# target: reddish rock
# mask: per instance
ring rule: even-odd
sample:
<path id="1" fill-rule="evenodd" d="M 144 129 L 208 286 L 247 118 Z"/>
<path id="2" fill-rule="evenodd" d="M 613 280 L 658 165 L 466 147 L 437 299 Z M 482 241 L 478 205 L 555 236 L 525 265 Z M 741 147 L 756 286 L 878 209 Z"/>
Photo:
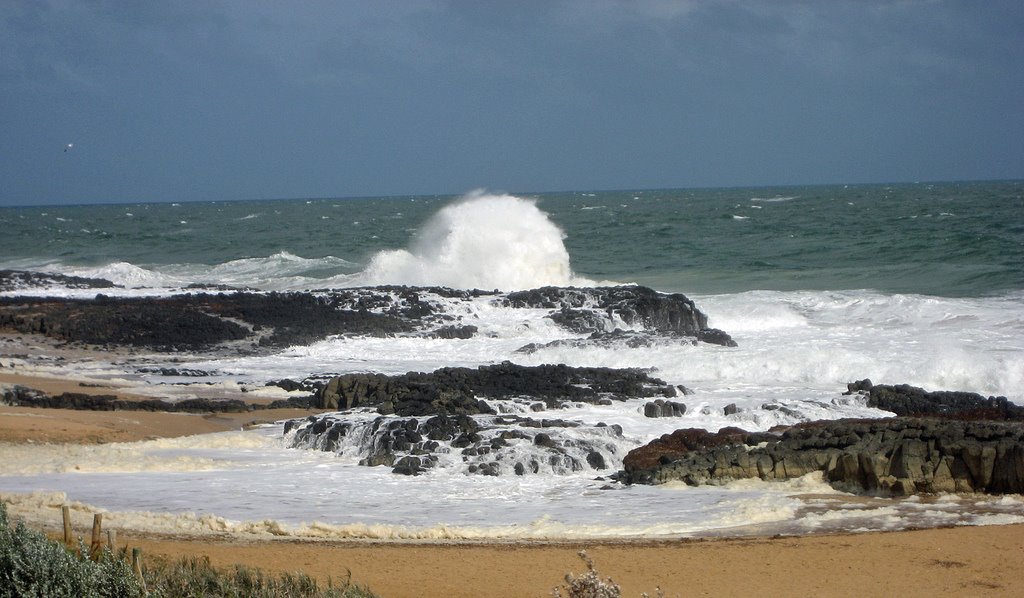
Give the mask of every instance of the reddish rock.
<path id="1" fill-rule="evenodd" d="M 623 462 L 625 469 L 629 471 L 654 469 L 661 465 L 677 460 L 691 451 L 703 450 L 715 447 L 743 444 L 750 433 L 735 427 L 725 427 L 715 434 L 702 429 L 683 429 L 664 435 L 648 444 L 633 450 L 628 453 Z"/>

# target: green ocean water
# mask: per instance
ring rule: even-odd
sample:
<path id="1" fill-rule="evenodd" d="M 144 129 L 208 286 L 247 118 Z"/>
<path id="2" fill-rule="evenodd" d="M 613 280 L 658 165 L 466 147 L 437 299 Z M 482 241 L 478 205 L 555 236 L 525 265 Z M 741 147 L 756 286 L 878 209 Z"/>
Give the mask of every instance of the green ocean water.
<path id="1" fill-rule="evenodd" d="M 1024 181 L 543 193 L 515 195 L 532 199 L 563 232 L 573 271 L 589 279 L 640 283 L 660 290 L 702 294 L 734 293 L 749 290 L 815 290 L 870 289 L 888 293 L 914 293 L 952 297 L 990 296 L 1024 289 Z M 413 197 L 21 207 L 0 209 L 0 267 L 63 271 L 119 264 L 187 276 L 190 269 L 242 263 L 263 276 L 324 278 L 360 272 L 379 251 L 405 248 L 415 241 L 425 221 L 456 197 Z"/>

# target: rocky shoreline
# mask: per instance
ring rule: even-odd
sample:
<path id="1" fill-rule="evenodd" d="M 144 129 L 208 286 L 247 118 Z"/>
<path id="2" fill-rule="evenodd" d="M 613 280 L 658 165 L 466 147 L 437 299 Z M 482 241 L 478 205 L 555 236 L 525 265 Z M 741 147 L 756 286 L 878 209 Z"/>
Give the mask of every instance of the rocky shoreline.
<path id="1" fill-rule="evenodd" d="M 953 492 L 1024 493 L 1024 409 L 1011 404 L 1003 397 L 984 397 L 969 392 L 930 392 L 906 385 L 873 385 L 866 380 L 849 384 L 849 392 L 863 393 L 871 406 L 895 412 L 901 417 L 875 420 L 838 420 L 806 423 L 765 433 L 750 433 L 733 427 L 713 433 L 698 429 L 677 430 L 629 453 L 624 460 L 624 470 L 618 479 L 627 483 L 655 484 L 679 480 L 691 485 L 720 484 L 741 479 L 785 480 L 819 471 L 837 489 L 858 493 L 902 496 L 918 493 Z"/>
<path id="2" fill-rule="evenodd" d="M 236 399 L 222 399 L 214 400 L 202 398 L 167 401 L 159 399 L 127 400 L 114 395 L 104 394 L 90 394 L 74 392 L 64 392 L 57 394 L 48 394 L 23 385 L 14 385 L 4 388 L 0 386 L 0 405 L 16 407 L 26 407 L 91 411 L 132 411 L 205 414 L 214 413 L 239 413 L 251 411 L 273 409 L 310 409 L 311 399 L 297 397 L 277 400 L 267 403 L 248 402 Z"/>
<path id="3" fill-rule="evenodd" d="M 560 473 L 589 469 L 604 471 L 623 454 L 622 427 L 599 423 L 594 427 L 564 419 L 531 417 L 532 412 L 566 409 L 579 404 L 600 404 L 655 397 L 675 397 L 681 390 L 638 370 L 570 367 L 563 365 L 521 366 L 507 362 L 478 368 L 443 368 L 430 373 L 411 373 L 403 375 L 356 374 L 334 377 L 317 392 L 315 403 L 318 408 L 342 411 L 285 423 L 285 434 L 293 433 L 291 445 L 341 453 L 348 448 L 361 456 L 360 465 L 393 467 L 395 473 L 414 475 L 434 466 L 443 458 L 454 459 L 470 474 L 497 475 L 525 475 L 548 471 Z"/>
<path id="4" fill-rule="evenodd" d="M 728 333 L 708 327 L 706 316 L 683 294 L 665 294 L 640 286 L 578 288 L 548 287 L 522 292 L 466 291 L 440 287 L 386 286 L 303 292 L 261 292 L 227 289 L 212 294 L 207 287 L 168 296 L 144 297 L 112 297 L 100 293 L 89 299 L 32 297 L 30 292 L 58 283 L 86 289 L 110 289 L 110 281 L 6 270 L 0 272 L 0 291 L 19 291 L 19 296 L 0 297 L 0 330 L 42 334 L 65 342 L 150 348 L 163 351 L 198 351 L 221 347 L 243 352 L 278 349 L 297 344 L 308 344 L 333 335 L 372 336 L 416 336 L 436 338 L 469 338 L 478 333 L 477 327 L 451 308 L 454 304 L 484 297 L 497 307 L 548 310 L 548 318 L 571 334 L 590 334 L 590 343 L 621 335 L 623 326 L 633 328 L 632 335 L 678 338 L 727 346 L 736 346 Z"/>
<path id="5" fill-rule="evenodd" d="M 678 480 L 690 485 L 722 484 L 741 479 L 787 480 L 819 471 L 834 488 L 859 494 L 897 496 L 924 493 L 1024 493 L 1024 410 L 1001 397 L 984 397 L 972 393 L 924 390 L 906 385 L 874 385 L 866 380 L 848 384 L 848 393 L 860 394 L 869 405 L 901 414 L 894 418 L 815 421 L 756 433 L 729 426 L 713 433 L 702 429 L 680 429 L 630 451 L 618 424 L 589 426 L 567 419 L 532 416 L 534 412 L 641 399 L 645 415 L 653 418 L 652 408 L 686 410 L 685 404 L 670 400 L 683 391 L 640 371 L 559 366 L 528 367 L 505 363 L 475 368 L 443 368 L 434 372 L 401 375 L 349 374 L 316 384 L 312 395 L 258 405 L 235 400 L 136 401 L 70 392 L 52 396 L 20 386 L 4 390 L 0 403 L 17 406 L 113 411 L 157 411 L 199 413 L 228 413 L 277 408 L 313 408 L 332 411 L 286 421 L 284 431 L 292 446 L 334 452 L 356 451 L 363 466 L 388 466 L 395 474 L 418 475 L 446 460 L 460 462 L 466 474 L 516 476 L 592 470 L 610 480 L 627 484 L 657 484 Z M 299 389 L 301 383 L 282 381 L 278 385 Z M 616 472 L 611 463 L 621 459 L 622 469 Z"/>
<path id="6" fill-rule="evenodd" d="M 367 373 L 314 375 L 302 381 L 280 380 L 267 383 L 304 394 L 263 406 L 239 400 L 128 401 L 112 396 L 67 392 L 51 396 L 23 387 L 6 388 L 0 398 L 7 405 L 98 410 L 133 410 L 220 413 L 282 407 L 333 411 L 287 422 L 285 432 L 293 446 L 358 454 L 363 465 L 390 467 L 397 474 L 416 475 L 446 460 L 474 475 L 524 475 L 592 470 L 626 484 L 656 484 L 676 480 L 691 484 L 720 484 L 746 477 L 780 481 L 819 471 L 834 487 L 859 493 L 893 495 L 941 492 L 1024 493 L 1024 409 L 1001 397 L 873 384 L 868 379 L 848 384 L 847 392 L 871 407 L 896 414 L 890 419 L 815 421 L 753 434 L 730 426 L 713 433 L 700 429 L 679 429 L 639 448 L 625 440 L 618 425 L 587 425 L 545 412 L 631 400 L 645 417 L 677 418 L 687 414 L 686 387 L 668 385 L 645 371 L 559 365 L 521 366 L 507 362 L 475 368 L 450 368 L 394 375 Z M 106 347 L 146 348 L 164 354 L 201 351 L 254 355 L 337 335 L 465 339 L 481 333 L 459 304 L 483 299 L 495 308 L 543 310 L 546 318 L 566 333 L 566 338 L 518 349 L 526 353 L 554 345 L 642 346 L 667 339 L 736 346 L 727 332 L 709 328 L 706 315 L 684 295 L 659 293 L 645 287 L 545 288 L 513 292 L 389 286 L 305 292 L 269 293 L 222 288 L 188 289 L 179 294 L 153 297 L 32 298 L 31 291 L 53 285 L 88 291 L 113 288 L 107 281 L 15 271 L 0 271 L 0 291 L 20 293 L 0 299 L 0 331 L 41 335 L 64 343 Z M 155 366 L 138 372 L 188 378 L 208 376 L 208 372 Z M 761 409 L 787 409 L 784 405 L 765 403 Z M 736 413 L 735 405 L 725 406 L 725 417 Z"/>

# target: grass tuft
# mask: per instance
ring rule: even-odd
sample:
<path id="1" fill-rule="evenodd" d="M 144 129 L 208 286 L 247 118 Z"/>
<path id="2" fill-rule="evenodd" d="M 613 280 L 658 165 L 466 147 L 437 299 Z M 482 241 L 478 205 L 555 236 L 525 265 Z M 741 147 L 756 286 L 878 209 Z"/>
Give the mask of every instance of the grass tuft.
<path id="1" fill-rule="evenodd" d="M 586 565 L 587 571 L 577 576 L 571 573 L 565 575 L 565 586 L 553 588 L 551 593 L 554 598 L 620 598 L 621 590 L 610 577 L 605 580 L 601 579 L 599 574 L 596 570 L 592 559 L 587 554 L 585 550 L 577 553 Z"/>
<path id="2" fill-rule="evenodd" d="M 373 598 L 374 594 L 366 588 L 351 583 L 350 578 L 336 587 L 330 579 L 322 589 L 316 580 L 303 573 L 284 573 L 277 576 L 266 574 L 262 570 L 239 565 L 227 570 L 219 569 L 211 565 L 208 558 L 193 558 L 181 559 L 175 562 L 159 559 L 151 559 L 152 563 L 144 568 L 144 576 L 151 591 L 150 596 L 164 598 L 195 598 L 211 596 L 238 598 Z"/>
<path id="3" fill-rule="evenodd" d="M 565 585 L 553 588 L 550 594 L 555 598 L 620 598 L 622 589 L 609 577 L 603 580 L 594 565 L 593 560 L 582 549 L 578 554 L 586 565 L 587 571 L 580 575 L 569 573 L 565 574 Z M 655 594 L 655 598 L 666 598 L 663 590 L 659 586 Z M 651 598 L 646 592 L 641 594 L 641 598 Z"/>
<path id="4" fill-rule="evenodd" d="M 230 570 L 221 570 L 212 566 L 206 558 L 186 558 L 173 563 L 156 557 L 143 565 L 144 586 L 131 571 L 126 548 L 115 555 L 106 547 L 95 562 L 80 555 L 88 555 L 88 549 L 80 539 L 76 552 L 19 522 L 11 527 L 5 504 L 0 503 L 0 598 L 19 598 L 25 596 L 37 596 L 49 598 L 79 598 L 83 596 L 103 598 L 279 598 L 373 598 L 374 594 L 364 587 L 352 584 L 350 574 L 342 584 L 335 586 L 330 579 L 322 589 L 313 578 L 301 573 L 273 576 L 255 568 L 236 566 Z"/>
<path id="5" fill-rule="evenodd" d="M 80 540 L 77 554 L 61 544 L 50 540 L 43 533 L 27 528 L 21 521 L 11 528 L 5 505 L 0 502 L 0 598 L 11 598 L 23 596 L 43 596 L 56 598 L 89 596 L 117 598 L 133 598 L 146 596 L 124 559 L 115 558 L 108 549 L 102 552 L 97 563 L 80 556 L 89 552 Z"/>

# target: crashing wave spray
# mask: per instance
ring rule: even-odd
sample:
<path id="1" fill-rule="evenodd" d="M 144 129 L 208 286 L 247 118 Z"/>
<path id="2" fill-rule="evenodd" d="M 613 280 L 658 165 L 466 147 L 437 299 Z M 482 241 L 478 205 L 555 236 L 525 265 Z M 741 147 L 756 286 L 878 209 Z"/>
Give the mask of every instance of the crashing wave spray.
<path id="1" fill-rule="evenodd" d="M 590 285 L 594 283 L 572 275 L 568 253 L 563 243 L 564 234 L 533 201 L 508 195 L 492 195 L 477 191 L 443 208 L 427 222 L 409 249 L 381 251 L 374 256 L 363 275 L 368 284 L 403 284 L 419 286 L 437 285 L 458 288 L 517 290 L 548 286 Z"/>

